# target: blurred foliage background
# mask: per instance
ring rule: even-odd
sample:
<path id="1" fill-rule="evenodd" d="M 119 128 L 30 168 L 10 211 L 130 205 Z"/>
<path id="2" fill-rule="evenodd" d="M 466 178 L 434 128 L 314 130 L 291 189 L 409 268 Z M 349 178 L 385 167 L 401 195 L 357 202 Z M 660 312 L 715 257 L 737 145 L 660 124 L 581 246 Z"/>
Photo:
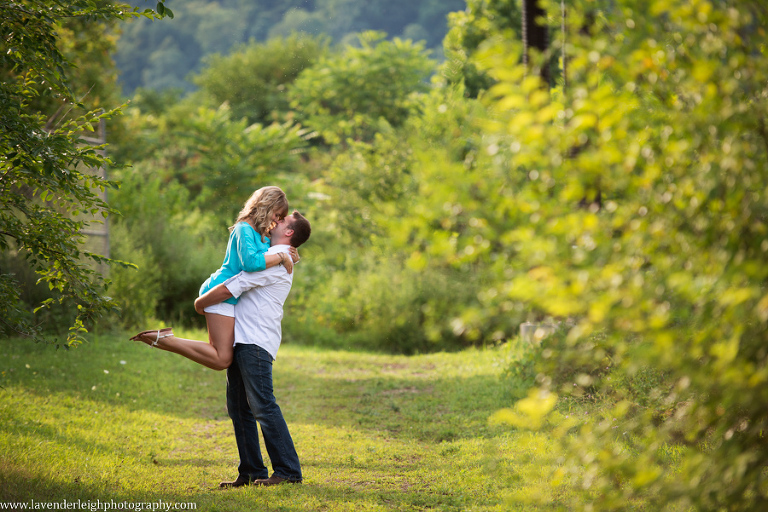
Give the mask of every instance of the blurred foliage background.
<path id="1" fill-rule="evenodd" d="M 382 31 L 392 37 L 421 41 L 436 54 L 442 54 L 442 42 L 447 30 L 446 15 L 464 9 L 464 0 L 216 0 L 185 0 L 181 2 L 170 0 L 166 3 L 175 11 L 175 21 L 168 24 L 144 23 L 141 19 L 124 26 L 115 55 L 123 91 L 130 95 L 138 88 L 157 90 L 177 88 L 187 91 L 195 90 L 194 75 L 211 66 L 210 59 L 228 55 L 240 46 L 288 37 L 297 33 L 326 37 L 335 43 L 343 45 L 357 43 L 357 33 L 368 31 Z M 125 3 L 140 7 L 149 5 L 145 0 L 132 0 Z M 270 56 L 263 56 L 266 62 Z"/>
<path id="2" fill-rule="evenodd" d="M 313 236 L 302 252 L 284 322 L 285 341 L 409 354 L 515 341 L 521 322 L 553 322 L 560 329 L 538 343 L 523 346 L 525 357 L 509 369 L 522 401 L 498 417 L 521 429 L 532 426 L 523 416 L 533 414 L 568 450 L 556 480 L 584 491 L 567 509 L 762 510 L 768 500 L 768 408 L 767 188 L 768 8 L 756 0 L 596 0 L 540 1 L 549 43 L 544 52 L 528 51 L 522 41 L 521 16 L 526 4 L 515 0 L 395 3 L 330 0 L 311 2 L 232 2 L 172 4 L 177 19 L 125 25 L 115 56 L 129 104 L 110 130 L 110 156 L 126 166 L 109 170 L 121 186 L 109 193 L 109 203 L 122 214 L 111 218 L 113 257 L 137 263 L 139 269 L 113 268 L 111 293 L 124 310 L 95 327 L 148 328 L 150 323 L 201 324 L 191 307 L 200 283 L 220 264 L 229 226 L 244 200 L 260 185 L 278 185 L 313 224 Z M 548 425 L 546 416 L 555 396 L 563 405 L 600 400 L 599 418 Z M 114 68 L 105 63 L 101 77 L 105 98 L 115 93 Z"/>

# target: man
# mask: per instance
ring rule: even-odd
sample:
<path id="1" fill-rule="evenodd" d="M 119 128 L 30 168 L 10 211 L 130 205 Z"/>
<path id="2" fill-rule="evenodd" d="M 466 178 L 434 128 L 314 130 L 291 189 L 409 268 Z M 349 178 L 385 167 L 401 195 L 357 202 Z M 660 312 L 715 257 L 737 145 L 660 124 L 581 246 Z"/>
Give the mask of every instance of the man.
<path id="1" fill-rule="evenodd" d="M 242 273 L 215 287 L 195 300 L 195 309 L 200 314 L 204 308 L 233 296 L 239 298 L 235 310 L 235 346 L 232 364 L 227 371 L 227 406 L 229 415 L 232 420 L 240 459 L 237 480 L 220 483 L 221 488 L 238 487 L 249 485 L 274 485 L 286 482 L 301 483 L 302 477 L 299 459 L 282 413 L 274 397 L 272 383 L 272 365 L 281 342 L 281 324 L 284 303 L 291 289 L 293 274 L 288 274 L 282 267 L 274 267 L 260 272 Z M 309 238 L 311 231 L 309 222 L 295 210 L 270 231 L 271 246 L 267 254 L 287 252 L 291 246 L 298 247 Z M 257 423 L 261 426 L 265 446 L 273 468 L 273 474 L 269 478 L 267 468 L 264 464 L 259 443 Z"/>

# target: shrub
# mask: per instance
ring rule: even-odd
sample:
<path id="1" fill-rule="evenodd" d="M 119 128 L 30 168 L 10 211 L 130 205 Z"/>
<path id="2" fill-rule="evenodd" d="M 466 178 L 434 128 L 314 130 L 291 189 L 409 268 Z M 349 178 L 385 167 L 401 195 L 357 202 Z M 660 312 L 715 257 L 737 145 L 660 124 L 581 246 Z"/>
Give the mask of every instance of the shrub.
<path id="1" fill-rule="evenodd" d="M 224 58 L 219 55 L 205 60 L 205 68 L 192 80 L 202 89 L 214 109 L 224 103 L 228 103 L 234 119 L 248 118 L 249 123 L 258 123 L 266 125 L 283 118 L 289 110 L 286 91 L 303 69 L 310 67 L 319 58 L 327 53 L 328 38 L 294 34 L 284 38 L 274 38 L 264 43 L 251 42 L 240 46 Z"/>
<path id="2" fill-rule="evenodd" d="M 523 301 L 549 315 L 575 320 L 552 359 L 549 390 L 559 392 L 556 376 L 596 357 L 595 335 L 612 361 L 611 374 L 592 379 L 599 390 L 626 389 L 603 421 L 589 422 L 578 429 L 562 471 L 585 492 L 567 508 L 617 511 L 641 500 L 649 509 L 758 510 L 768 502 L 768 488 L 765 484 L 768 384 L 768 268 L 764 265 L 768 234 L 765 181 L 768 164 L 766 117 L 768 110 L 768 59 L 763 41 L 767 12 L 756 2 L 715 3 L 674 0 L 643 2 L 624 0 L 602 4 L 599 13 L 592 8 L 602 2 L 578 2 L 570 6 L 565 35 L 569 85 L 554 92 L 543 89 L 536 75 L 518 63 L 522 49 L 516 44 L 488 45 L 481 57 L 498 84 L 489 91 L 499 116 L 498 131 L 508 138 L 510 159 L 527 177 L 512 194 L 514 209 L 529 214 L 529 222 L 501 235 L 512 244 L 499 250 L 499 257 L 519 261 L 498 301 Z M 678 457 L 671 466 L 667 447 L 674 447 Z M 559 6 L 551 5 L 550 16 L 559 16 Z"/>
<path id="3" fill-rule="evenodd" d="M 385 41 L 383 33 L 367 32 L 360 35 L 360 47 L 347 46 L 342 54 L 335 54 L 322 58 L 314 65 L 301 73 L 289 89 L 291 104 L 302 123 L 316 131 L 331 145 L 348 139 L 371 141 L 381 120 L 393 126 L 399 126 L 408 118 L 413 93 L 427 90 L 426 80 L 435 67 L 428 57 L 423 44 L 400 40 Z"/>
<path id="4" fill-rule="evenodd" d="M 158 303 L 162 296 L 160 267 L 153 254 L 151 246 L 142 246 L 135 235 L 129 232 L 125 223 L 112 223 L 110 235 L 110 248 L 115 259 L 132 262 L 136 267 L 122 267 L 112 269 L 108 276 L 110 280 L 109 293 L 119 305 L 119 312 L 106 317 L 99 324 L 102 329 L 113 329 L 117 327 L 125 329 L 141 329 L 148 325 L 156 316 Z"/>
<path id="5" fill-rule="evenodd" d="M 331 341 L 331 346 L 343 345 L 385 352 L 410 354 L 461 348 L 474 342 L 464 338 L 461 332 L 453 332 L 448 324 L 434 322 L 429 319 L 441 315 L 459 316 L 462 305 L 467 303 L 466 289 L 449 276 L 438 272 L 422 273 L 408 269 L 394 256 L 389 259 L 369 253 L 350 267 L 336 270 L 314 289 L 307 290 L 303 282 L 297 280 L 293 285 L 302 298 L 290 297 L 287 305 L 286 322 L 289 332 L 297 332 L 295 325 L 302 325 L 306 334 L 308 326 L 315 326 L 310 335 L 294 335 L 308 338 L 309 342 L 328 339 L 324 332 L 333 332 L 338 341 Z"/>
<path id="6" fill-rule="evenodd" d="M 194 311 L 193 303 L 204 280 L 219 267 L 222 261 L 228 237 L 227 226 L 216 219 L 213 214 L 205 214 L 193 205 L 188 190 L 173 180 L 165 181 L 158 177 L 151 177 L 154 170 L 151 165 L 138 165 L 117 175 L 122 181 L 121 189 L 112 195 L 111 201 L 124 215 L 115 221 L 114 236 L 121 238 L 115 242 L 117 251 L 144 263 L 137 274 L 118 274 L 118 291 L 129 294 L 136 285 L 143 290 L 157 292 L 153 300 L 157 306 L 154 316 L 169 322 L 189 321 L 198 323 L 202 321 Z M 138 307 L 137 320 L 148 313 L 143 304 Z M 139 299 L 123 295 L 131 303 Z M 143 287 L 136 280 L 147 281 Z M 142 275 L 142 267 L 149 275 Z"/>

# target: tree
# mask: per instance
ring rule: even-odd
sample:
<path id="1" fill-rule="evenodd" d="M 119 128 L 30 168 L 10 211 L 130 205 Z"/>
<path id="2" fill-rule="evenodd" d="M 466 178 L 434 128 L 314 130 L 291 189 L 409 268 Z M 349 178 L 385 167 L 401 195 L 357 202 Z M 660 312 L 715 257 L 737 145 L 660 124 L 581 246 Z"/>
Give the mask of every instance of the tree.
<path id="1" fill-rule="evenodd" d="M 160 18 L 174 14 L 160 0 L 157 11 L 130 9 L 123 5 L 94 0 L 77 0 L 53 3 L 41 0 L 26 0 L 0 5 L 0 16 L 4 20 L 0 29 L 0 66 L 4 75 L 0 87 L 0 122 L 3 128 L 0 134 L 0 248 L 4 253 L 13 252 L 25 258 L 39 276 L 39 282 L 47 284 L 57 295 L 42 302 L 35 310 L 70 301 L 77 310 L 65 344 L 70 345 L 80 342 L 87 322 L 117 305 L 105 293 L 103 277 L 87 262 L 108 263 L 109 259 L 84 249 L 82 231 L 94 215 L 106 215 L 112 211 L 97 193 L 111 184 L 88 172 L 88 168 L 102 167 L 110 162 L 99 152 L 102 148 L 89 145 L 82 138 L 95 124 L 116 114 L 116 110 L 99 109 L 55 124 L 40 110 L 40 99 L 66 107 L 82 105 L 72 89 L 70 62 L 58 46 L 62 24 L 71 19 L 88 21 L 119 19 L 138 16 Z M 40 329 L 21 301 L 16 277 L 4 271 L 0 275 L 0 320 L 5 331 L 39 338 Z"/>
<path id="2" fill-rule="evenodd" d="M 377 130 L 377 124 L 382 121 L 393 126 L 400 126 L 408 116 L 412 103 L 411 94 L 426 91 L 428 87 L 427 79 L 434 66 L 422 44 L 398 39 L 386 41 L 383 33 L 367 32 L 359 36 L 361 48 L 347 46 L 344 52 L 320 59 L 314 66 L 302 72 L 290 89 L 291 103 L 304 124 L 318 132 L 329 144 L 349 139 L 370 141 Z"/>
<path id="3" fill-rule="evenodd" d="M 247 118 L 250 123 L 269 124 L 284 117 L 289 110 L 287 90 L 299 74 L 305 69 L 310 67 L 328 51 L 328 38 L 294 34 L 286 38 L 276 38 L 264 43 L 252 42 L 237 48 L 227 56 L 216 56 L 205 59 L 205 67 L 200 74 L 193 78 L 194 82 L 208 98 L 212 107 L 216 108 L 227 102 L 233 119 Z"/>
<path id="4" fill-rule="evenodd" d="M 524 0 L 522 7 L 522 30 L 524 50 L 523 55 L 524 64 L 533 65 L 533 49 L 540 54 L 544 54 L 549 47 L 548 32 L 545 18 L 546 14 L 544 10 L 541 6 L 539 0 Z M 548 87 L 550 82 L 550 76 L 547 63 L 545 62 L 540 65 L 540 75 L 543 83 Z"/>
<path id="5" fill-rule="evenodd" d="M 622 510 L 640 501 L 651 510 L 763 510 L 768 502 L 765 480 L 768 385 L 768 269 L 765 264 L 768 211 L 765 186 L 768 166 L 768 61 L 764 41 L 768 12 L 763 2 L 743 0 L 728 3 L 624 0 L 609 2 L 579 1 L 569 3 L 567 29 L 568 89 L 549 95 L 519 62 L 523 47 L 516 41 L 505 41 L 480 55 L 498 83 L 489 93 L 499 117 L 492 131 L 508 139 L 502 149 L 512 163 L 508 171 L 525 177 L 511 195 L 510 209 L 527 220 L 504 234 L 506 245 L 495 250 L 499 259 L 516 262 L 485 306 L 501 308 L 504 302 L 522 302 L 563 320 L 564 333 L 541 346 L 543 365 L 535 373 L 536 396 L 543 407 L 552 407 L 552 393 L 569 396 L 600 392 L 614 401 L 597 420 L 561 424 L 569 455 L 558 476 L 586 491 L 567 509 Z M 647 375 L 644 404 L 616 382 L 637 382 Z M 583 198 L 600 190 L 603 207 L 573 208 Z M 550 1 L 548 16 L 558 16 L 561 7 Z M 519 417 L 510 412 L 508 419 L 520 426 Z"/>

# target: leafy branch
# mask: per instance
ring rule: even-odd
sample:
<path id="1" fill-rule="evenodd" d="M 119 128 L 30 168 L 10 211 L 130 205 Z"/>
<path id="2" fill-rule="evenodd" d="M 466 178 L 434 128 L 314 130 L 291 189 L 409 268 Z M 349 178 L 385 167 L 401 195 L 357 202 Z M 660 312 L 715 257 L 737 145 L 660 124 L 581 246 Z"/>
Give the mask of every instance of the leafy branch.
<path id="1" fill-rule="evenodd" d="M 31 321 L 29 316 L 55 304 L 72 304 L 76 311 L 65 343 L 71 346 L 82 341 L 88 322 L 118 306 L 105 292 L 109 283 L 92 264 L 131 266 L 84 249 L 85 236 L 81 231 L 98 215 L 117 214 L 98 194 L 117 185 L 87 170 L 102 168 L 112 163 L 102 152 L 104 145 L 90 144 L 83 135 L 94 130 L 95 124 L 117 115 L 121 108 L 91 111 L 72 119 L 67 114 L 56 124 L 34 106 L 44 96 L 60 103 L 57 113 L 83 105 L 74 95 L 68 73 L 72 66 L 59 49 L 59 29 L 65 20 L 79 19 L 85 23 L 142 16 L 153 20 L 174 16 L 161 0 L 154 9 L 138 10 L 127 5 L 91 0 L 54 1 L 44 0 L 25 0 L 6 3 L 0 7 L 0 71 L 3 79 L 0 83 L 0 177 L 0 248 L 6 256 L 25 260 L 39 277 L 38 284 L 47 284 L 54 297 L 45 298 L 30 311 L 20 296 L 17 278 L 6 271 L 0 271 L 0 312 L 5 330 L 41 340 L 40 324 Z"/>

